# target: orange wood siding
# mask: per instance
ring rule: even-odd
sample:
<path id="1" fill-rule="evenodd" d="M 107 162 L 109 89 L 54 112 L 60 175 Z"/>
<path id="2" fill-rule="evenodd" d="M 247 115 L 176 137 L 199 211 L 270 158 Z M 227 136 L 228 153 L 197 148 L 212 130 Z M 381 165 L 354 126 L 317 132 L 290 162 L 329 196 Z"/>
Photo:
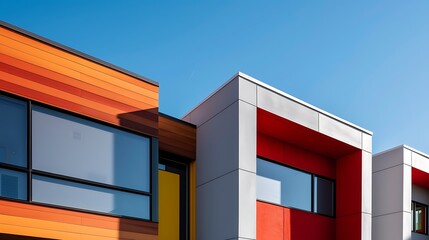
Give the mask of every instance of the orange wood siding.
<path id="1" fill-rule="evenodd" d="M 93 118 L 131 129 L 152 136 L 158 136 L 158 86 L 149 83 L 116 70 L 53 46 L 2 26 L 0 26 L 0 90 Z"/>
<path id="2" fill-rule="evenodd" d="M 8 201 L 4 200 L 0 200 L 0 228 L 2 233 L 44 238 L 63 239 L 104 239 L 108 240 L 117 239 L 126 239 L 157 240 L 158 228 L 157 223 L 129 219 L 125 219 L 73 211 Z"/>
<path id="3" fill-rule="evenodd" d="M 185 123 L 179 120 L 175 120 L 169 116 L 159 115 L 159 150 L 168 152 L 173 153 L 185 157 L 189 159 L 194 160 L 196 156 L 196 127 L 190 124 Z"/>

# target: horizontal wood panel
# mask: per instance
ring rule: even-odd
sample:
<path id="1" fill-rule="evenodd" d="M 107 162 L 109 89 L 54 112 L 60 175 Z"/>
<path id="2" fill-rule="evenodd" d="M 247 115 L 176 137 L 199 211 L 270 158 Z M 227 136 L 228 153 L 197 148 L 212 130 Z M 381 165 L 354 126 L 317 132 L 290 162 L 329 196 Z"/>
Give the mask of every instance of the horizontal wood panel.
<path id="1" fill-rule="evenodd" d="M 118 79 L 114 79 L 104 78 L 98 74 L 96 75 L 89 73 L 85 72 L 81 72 L 68 66 L 63 66 L 58 64 L 58 62 L 53 62 L 39 58 L 39 56 L 35 56 L 21 50 L 15 49 L 5 45 L 1 41 L 0 37 L 0 52 L 4 54 L 15 58 L 28 63 L 42 67 L 56 73 L 60 73 L 75 79 L 85 81 L 80 77 L 83 75 L 91 76 L 93 81 L 104 83 L 110 85 L 115 88 L 123 89 L 128 90 L 137 94 L 151 98 L 158 101 L 158 93 L 150 91 L 134 85 L 130 83 L 124 82 Z"/>
<path id="2" fill-rule="evenodd" d="M 110 96 L 113 100 L 132 106 L 140 108 L 145 108 L 149 106 L 154 107 L 158 106 L 158 101 L 141 95 L 126 89 L 118 89 L 117 87 L 107 84 L 104 82 L 88 76 L 84 76 L 80 75 L 80 79 L 76 79 L 41 67 L 15 58 L 4 54 L 0 54 L 0 62 L 11 66 L 17 69 L 21 69 L 47 79 L 65 84 L 88 91 L 95 93 L 102 96 Z"/>
<path id="3" fill-rule="evenodd" d="M 142 118 L 140 122 L 131 121 L 132 120 L 121 119 L 121 115 L 123 117 L 127 114 L 125 113 L 117 116 L 107 113 L 103 112 L 93 108 L 78 104 L 72 101 L 65 100 L 30 88 L 8 82 L 3 80 L 3 75 L 0 70 L 0 82 L 1 90 L 12 93 L 25 98 L 34 99 L 40 102 L 67 110 L 82 114 L 90 117 L 96 119 L 111 123 L 120 126 L 136 131 L 153 136 L 158 136 L 158 127 L 156 121 L 145 121 Z M 147 124 L 142 124 L 141 122 L 144 122 Z"/>
<path id="4" fill-rule="evenodd" d="M 194 139 L 195 138 L 196 130 L 196 126 L 189 124 L 178 119 L 174 120 L 169 117 L 167 117 L 161 116 L 159 119 L 159 123 L 163 125 L 163 129 L 167 131 L 173 132 L 177 132 L 186 137 Z"/>
<path id="5" fill-rule="evenodd" d="M 196 127 L 190 124 L 185 123 L 179 120 L 175 120 L 167 116 L 159 115 L 159 146 L 160 150 L 175 154 L 191 159 L 195 159 L 196 155 Z"/>
<path id="6" fill-rule="evenodd" d="M 30 228 L 43 229 L 47 231 L 55 231 L 54 235 L 38 237 L 50 237 L 61 238 L 63 233 L 67 233 L 72 235 L 79 234 L 82 236 L 90 236 L 88 235 L 103 237 L 116 238 L 120 236 L 124 238 L 128 237 L 134 239 L 144 236 L 151 237 L 147 239 L 157 239 L 152 237 L 156 237 L 158 231 L 156 223 L 127 219 L 118 218 L 78 212 L 22 203 L 0 200 L 0 223 L 23 228 Z M 11 234 L 21 234 L 24 232 L 7 232 Z M 32 230 L 28 229 L 24 233 L 28 234 Z"/>
<path id="7" fill-rule="evenodd" d="M 154 92 L 158 92 L 158 87 L 145 81 L 128 75 L 100 64 L 63 50 L 35 39 L 2 27 L 0 27 L 0 38 L 2 38 L 2 42 L 6 42 L 10 45 L 17 46 L 17 49 L 31 49 L 34 53 L 43 54 L 43 56 L 54 57 L 58 58 L 68 66 L 75 66 L 76 68 L 80 68 L 84 71 L 97 71 L 105 75 L 120 79 L 134 84 Z"/>
<path id="8" fill-rule="evenodd" d="M 178 148 L 175 146 L 170 145 L 166 144 L 161 145 L 160 143 L 160 151 L 163 151 L 169 153 L 173 153 L 173 154 L 181 156 L 191 160 L 195 160 L 195 151 L 187 151 L 183 149 L 179 148 Z"/>
<path id="9" fill-rule="evenodd" d="M 152 136 L 158 136 L 158 87 L 151 84 L 75 55 L 0 26 L 0 89 L 7 92 L 63 109 L 134 130 Z"/>

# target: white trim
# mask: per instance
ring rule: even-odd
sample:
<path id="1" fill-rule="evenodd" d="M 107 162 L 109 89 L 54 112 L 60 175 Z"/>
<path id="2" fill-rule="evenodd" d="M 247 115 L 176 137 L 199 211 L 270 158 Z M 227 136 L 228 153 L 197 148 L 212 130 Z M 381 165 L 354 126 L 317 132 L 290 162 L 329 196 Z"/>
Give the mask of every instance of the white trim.
<path id="1" fill-rule="evenodd" d="M 347 121 L 327 112 L 316 107 L 299 99 L 288 94 L 256 79 L 242 72 L 238 72 L 232 76 L 229 80 L 222 85 L 215 91 L 198 104 L 191 110 L 185 114 L 182 118 L 188 115 L 211 97 L 217 92 L 219 91 L 228 84 L 238 77 L 243 77 L 243 78 L 280 95 L 298 103 L 304 106 L 316 111 L 329 117 L 333 119 L 343 123 L 349 126 L 372 136 L 373 134 L 372 132 Z"/>
<path id="2" fill-rule="evenodd" d="M 373 157 L 376 157 L 383 154 L 399 149 L 407 149 L 424 157 L 429 159 L 429 154 L 427 154 L 423 152 L 409 146 L 404 144 L 397 146 L 383 151 L 375 154 L 374 153 Z"/>

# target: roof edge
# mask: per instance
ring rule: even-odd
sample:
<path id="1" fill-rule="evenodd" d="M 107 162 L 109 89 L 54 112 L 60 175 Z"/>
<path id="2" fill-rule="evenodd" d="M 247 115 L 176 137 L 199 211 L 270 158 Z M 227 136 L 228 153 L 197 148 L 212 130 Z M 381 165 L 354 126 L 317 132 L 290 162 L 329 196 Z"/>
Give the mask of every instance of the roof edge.
<path id="1" fill-rule="evenodd" d="M 362 132 L 364 132 L 372 136 L 373 132 L 363 128 L 350 122 L 332 114 L 306 102 L 291 95 L 284 92 L 265 83 L 244 73 L 240 72 L 239 71 L 236 75 L 244 78 L 271 91 L 283 96 L 293 101 L 309 108 L 325 115 L 333 119 L 343 123 Z"/>
<path id="2" fill-rule="evenodd" d="M 158 112 L 159 116 L 161 116 L 171 120 L 188 126 L 194 128 L 196 128 L 196 125 L 193 124 L 186 121 L 182 119 L 177 118 L 167 114 L 160 112 Z"/>
<path id="3" fill-rule="evenodd" d="M 241 77 L 256 84 L 269 90 L 285 97 L 295 102 L 305 106 L 309 108 L 325 115 L 333 119 L 338 121 L 367 134 L 372 136 L 373 132 L 363 128 L 343 119 L 325 111 L 299 99 L 288 94 L 265 83 L 242 72 L 238 72 L 232 76 L 232 77 L 199 103 L 189 111 L 181 117 L 183 118 L 188 115 L 194 110 L 200 106 L 217 92 L 223 88 L 236 78 Z"/>
<path id="4" fill-rule="evenodd" d="M 383 151 L 373 155 L 373 157 L 376 157 L 389 152 L 399 149 L 407 149 L 424 157 L 429 159 L 429 154 L 427 154 L 421 151 L 409 146 L 405 144 L 404 144 L 397 146 Z"/>
<path id="5" fill-rule="evenodd" d="M 54 41 L 46 38 L 13 25 L 6 22 L 0 20 L 0 26 L 8 29 L 36 40 L 57 48 L 86 59 L 95 63 L 100 64 L 111 69 L 115 70 L 148 83 L 152 85 L 159 86 L 159 83 L 153 80 L 135 73 L 120 67 L 112 64 L 100 59 L 79 51 Z"/>

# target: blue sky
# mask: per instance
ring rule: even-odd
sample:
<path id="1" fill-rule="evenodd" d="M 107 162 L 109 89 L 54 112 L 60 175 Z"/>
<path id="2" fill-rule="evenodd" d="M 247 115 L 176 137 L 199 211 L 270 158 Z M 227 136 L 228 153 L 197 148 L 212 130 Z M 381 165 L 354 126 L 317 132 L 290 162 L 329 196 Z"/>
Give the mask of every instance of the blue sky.
<path id="1" fill-rule="evenodd" d="M 403 143 L 429 154 L 429 0 L 365 0 L 355 1 L 325 0 L 242 1 L 236 0 L 197 1 L 95 0 L 0 0 L 0 19 L 9 23 L 152 79 L 160 83 L 160 111 L 179 118 L 237 72 L 241 71 L 322 109 L 374 132 L 374 153 Z"/>

